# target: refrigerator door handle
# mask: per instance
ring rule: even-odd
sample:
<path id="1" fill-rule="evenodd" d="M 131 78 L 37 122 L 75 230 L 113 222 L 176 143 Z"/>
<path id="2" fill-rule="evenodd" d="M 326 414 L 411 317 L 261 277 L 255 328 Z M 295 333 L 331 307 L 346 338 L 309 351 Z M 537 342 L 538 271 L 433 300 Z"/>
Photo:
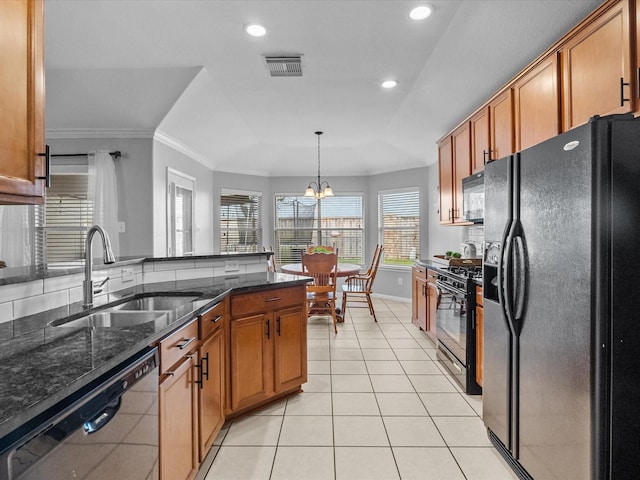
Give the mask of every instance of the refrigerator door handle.
<path id="1" fill-rule="evenodd" d="M 515 288 L 515 298 L 514 307 L 515 305 L 514 320 L 517 322 L 521 321 L 523 316 L 525 306 L 526 294 L 526 286 L 527 272 L 526 251 L 524 237 L 520 234 L 515 237 L 514 245 L 516 252 L 515 279 L 516 283 Z"/>
<path id="2" fill-rule="evenodd" d="M 512 334 L 515 334 L 513 299 L 513 248 L 515 224 L 511 223 L 503 251 L 502 261 L 500 267 L 501 283 L 503 300 L 501 304 L 506 317 L 509 328 Z"/>

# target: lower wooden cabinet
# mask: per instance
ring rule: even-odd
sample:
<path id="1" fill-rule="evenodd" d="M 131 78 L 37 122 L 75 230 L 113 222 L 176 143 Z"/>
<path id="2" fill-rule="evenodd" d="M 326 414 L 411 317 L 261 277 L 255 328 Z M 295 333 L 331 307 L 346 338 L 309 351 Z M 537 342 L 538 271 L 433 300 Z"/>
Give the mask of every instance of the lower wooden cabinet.
<path id="1" fill-rule="evenodd" d="M 436 285 L 437 273 L 433 270 L 418 265 L 414 265 L 412 275 L 413 280 L 412 295 L 412 321 L 416 326 L 424 331 L 435 341 L 437 336 L 436 331 L 436 314 L 438 298 L 438 290 Z"/>
<path id="2" fill-rule="evenodd" d="M 198 416 L 196 375 L 197 353 L 197 321 L 194 320 L 160 342 L 160 355 L 161 371 L 159 387 L 160 480 L 192 480 L 197 473 L 199 465 L 199 451 L 197 437 L 197 416 Z M 177 360 L 170 364 L 177 356 Z"/>
<path id="3" fill-rule="evenodd" d="M 242 294 L 232 298 L 231 305 L 230 349 L 231 392 L 230 399 L 230 413 L 241 411 L 256 405 L 280 393 L 298 388 L 307 381 L 307 371 L 305 290 L 303 285 L 294 296 L 290 290 L 285 295 L 277 290 L 265 292 L 261 295 L 252 294 L 244 299 Z M 243 313 L 252 310 L 263 310 L 250 316 Z M 293 303 L 291 307 L 285 307 L 282 303 Z M 236 318 L 236 312 L 242 312 L 243 316 Z"/>
<path id="4" fill-rule="evenodd" d="M 425 332 L 428 330 L 427 325 L 427 306 L 426 275 L 426 268 L 420 266 L 414 265 L 412 272 L 412 323 Z"/>
<path id="5" fill-rule="evenodd" d="M 201 463 L 205 458 L 224 422 L 224 380 L 225 354 L 223 328 L 221 327 L 203 342 L 199 350 L 200 364 L 198 386 L 198 419 L 199 457 Z"/>
<path id="6" fill-rule="evenodd" d="M 483 383 L 483 360 L 484 356 L 483 351 L 484 340 L 483 335 L 483 325 L 484 321 L 483 314 L 483 290 L 481 286 L 476 286 L 476 381 L 481 387 Z"/>

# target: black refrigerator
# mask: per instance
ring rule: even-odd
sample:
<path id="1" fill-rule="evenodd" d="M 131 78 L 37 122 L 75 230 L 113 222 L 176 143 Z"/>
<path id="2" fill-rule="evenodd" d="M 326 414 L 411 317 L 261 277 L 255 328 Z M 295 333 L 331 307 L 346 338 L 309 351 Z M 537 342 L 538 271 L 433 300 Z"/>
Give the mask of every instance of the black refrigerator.
<path id="1" fill-rule="evenodd" d="M 627 114 L 592 118 L 588 123 L 514 155 L 485 165 L 484 343 L 483 417 L 490 439 L 520 478 L 540 480 L 620 480 L 640 478 L 640 121 Z"/>

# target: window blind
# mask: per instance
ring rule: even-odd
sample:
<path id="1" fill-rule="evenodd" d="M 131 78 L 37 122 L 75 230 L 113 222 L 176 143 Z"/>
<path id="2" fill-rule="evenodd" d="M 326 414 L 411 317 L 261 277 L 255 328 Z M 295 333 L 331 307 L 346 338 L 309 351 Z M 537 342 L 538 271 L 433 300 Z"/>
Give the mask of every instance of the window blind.
<path id="1" fill-rule="evenodd" d="M 223 191 L 220 200 L 220 206 L 221 236 L 220 240 L 221 252 L 255 252 L 262 249 L 261 194 L 255 193 L 232 191 Z"/>
<path id="2" fill-rule="evenodd" d="M 385 249 L 383 259 L 383 264 L 390 265 L 412 265 L 413 261 L 419 256 L 420 248 L 420 218 L 419 214 L 420 200 L 419 190 L 416 188 L 404 190 L 380 192 L 378 205 L 379 217 L 379 235 Z"/>
<path id="3" fill-rule="evenodd" d="M 51 175 L 51 186 L 47 191 L 44 206 L 40 206 L 36 214 L 36 257 L 40 262 L 44 262 L 48 268 L 63 268 L 76 267 L 82 265 L 84 261 L 84 246 L 87 230 L 92 225 L 93 213 L 93 204 L 87 199 L 88 183 L 88 175 Z"/>

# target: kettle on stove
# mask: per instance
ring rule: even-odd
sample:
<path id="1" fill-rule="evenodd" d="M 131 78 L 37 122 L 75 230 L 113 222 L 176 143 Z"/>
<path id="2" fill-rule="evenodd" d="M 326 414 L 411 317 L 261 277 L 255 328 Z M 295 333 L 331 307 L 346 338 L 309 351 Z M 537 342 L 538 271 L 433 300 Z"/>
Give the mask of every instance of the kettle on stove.
<path id="1" fill-rule="evenodd" d="M 460 246 L 461 256 L 464 259 L 475 259 L 476 257 L 476 249 L 475 244 L 469 241 L 465 241 L 467 242 L 463 242 Z"/>

